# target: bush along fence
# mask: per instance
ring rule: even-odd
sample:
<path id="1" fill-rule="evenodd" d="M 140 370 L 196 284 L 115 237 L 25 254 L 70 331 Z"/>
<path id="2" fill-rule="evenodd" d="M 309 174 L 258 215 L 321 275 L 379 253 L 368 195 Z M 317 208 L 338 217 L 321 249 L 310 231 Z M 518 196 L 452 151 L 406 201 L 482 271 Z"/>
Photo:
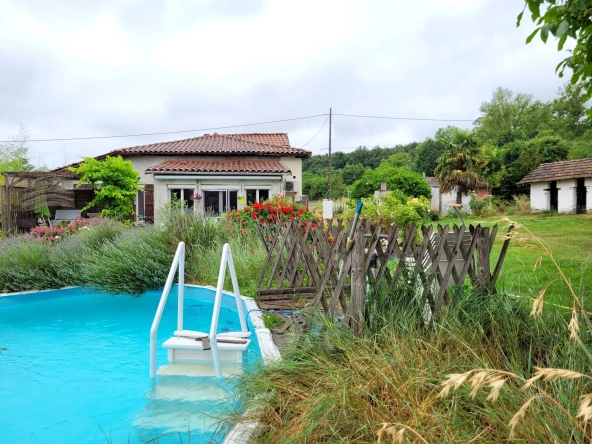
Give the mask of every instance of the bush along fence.
<path id="1" fill-rule="evenodd" d="M 371 294 L 369 287 L 379 290 L 383 284 L 393 290 L 409 271 L 413 273 L 418 283 L 416 289 L 425 305 L 430 307 L 430 317 L 437 317 L 443 307 L 451 303 L 450 290 L 452 286 L 470 285 L 480 292 L 493 294 L 510 241 L 513 227 L 506 234 L 497 262 L 492 269 L 491 252 L 499 227 L 460 226 L 384 227 L 379 219 L 376 223 L 361 218 L 353 235 L 353 245 L 346 251 L 348 232 L 343 220 L 328 228 L 296 220 L 272 222 L 265 221 L 255 224 L 256 231 L 267 251 L 267 257 L 258 280 L 257 292 L 262 309 L 278 309 L 309 306 L 315 311 L 319 305 L 330 319 L 337 310 L 344 314 L 344 320 L 357 334 L 362 332 L 361 317 L 366 297 Z"/>

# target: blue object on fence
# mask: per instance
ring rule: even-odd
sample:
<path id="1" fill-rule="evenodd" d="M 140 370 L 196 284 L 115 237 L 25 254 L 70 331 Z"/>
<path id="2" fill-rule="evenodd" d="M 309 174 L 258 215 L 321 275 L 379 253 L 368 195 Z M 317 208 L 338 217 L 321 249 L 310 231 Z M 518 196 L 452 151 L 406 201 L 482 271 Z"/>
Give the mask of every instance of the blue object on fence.
<path id="1" fill-rule="evenodd" d="M 363 205 L 364 204 L 360 201 L 357 202 L 356 210 L 350 231 L 349 236 L 346 242 L 346 247 L 345 252 L 348 253 L 353 245 L 354 239 L 354 235 L 359 219 Z"/>

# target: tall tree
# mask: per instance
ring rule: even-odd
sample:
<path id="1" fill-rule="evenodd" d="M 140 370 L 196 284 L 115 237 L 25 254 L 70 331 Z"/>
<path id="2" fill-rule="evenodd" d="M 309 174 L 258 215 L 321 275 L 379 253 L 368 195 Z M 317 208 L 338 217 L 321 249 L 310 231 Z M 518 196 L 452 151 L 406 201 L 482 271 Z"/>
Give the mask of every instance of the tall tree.
<path id="1" fill-rule="evenodd" d="M 494 92 L 490 102 L 484 102 L 480 107 L 481 116 L 475 122 L 475 133 L 478 140 L 483 144 L 488 145 L 501 146 L 514 140 L 523 140 L 535 137 L 540 130 L 548 129 L 552 119 L 552 110 L 550 104 L 532 100 L 532 96 L 525 94 L 515 94 L 508 89 L 498 87 Z"/>
<path id="2" fill-rule="evenodd" d="M 462 204 L 462 195 L 466 195 L 477 187 L 481 179 L 477 171 L 480 166 L 482 161 L 481 150 L 472 132 L 465 130 L 456 129 L 450 132 L 447 142 L 447 150 L 439 158 L 435 173 L 439 180 L 440 184 L 440 191 L 444 192 L 457 191 L 457 196 L 456 200 L 457 204 Z"/>
<path id="3" fill-rule="evenodd" d="M 581 84 L 573 85 L 569 83 L 559 90 L 559 96 L 552 101 L 553 122 L 552 127 L 563 139 L 570 140 L 580 138 L 588 129 L 592 128 L 587 117 L 587 109 L 584 98 L 585 92 Z"/>
<path id="4" fill-rule="evenodd" d="M 446 149 L 446 144 L 441 141 L 435 140 L 431 138 L 427 138 L 425 141 L 418 145 L 416 152 L 414 170 L 424 174 L 427 176 L 434 176 L 434 171 L 437 165 L 437 161 L 440 156 Z"/>

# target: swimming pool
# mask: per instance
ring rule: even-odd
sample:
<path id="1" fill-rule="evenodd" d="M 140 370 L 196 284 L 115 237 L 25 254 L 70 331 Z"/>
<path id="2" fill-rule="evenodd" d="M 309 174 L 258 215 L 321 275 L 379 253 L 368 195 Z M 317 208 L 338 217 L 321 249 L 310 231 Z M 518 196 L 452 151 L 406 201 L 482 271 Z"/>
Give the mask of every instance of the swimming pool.
<path id="1" fill-rule="evenodd" d="M 220 417 L 241 408 L 232 388 L 233 377 L 220 381 L 207 372 L 198 372 L 191 376 L 164 373 L 153 380 L 149 377 L 149 330 L 162 292 L 148 292 L 140 297 L 121 295 L 113 296 L 78 288 L 74 288 L 4 297 L 0 297 L 0 350 L 0 382 L 0 435 L 3 443 L 138 443 L 147 441 L 165 443 L 194 442 L 222 442 L 223 434 Z M 185 329 L 209 331 L 215 291 L 206 288 L 186 286 L 184 310 Z M 176 329 L 176 288 L 172 289 L 158 332 L 157 367 L 167 368 L 167 352 L 160 346 Z M 218 332 L 241 330 L 233 296 L 223 296 Z M 261 354 L 254 334 L 253 342 L 246 354 L 243 368 L 259 361 Z M 253 330 L 252 323 L 248 320 L 249 330 Z"/>

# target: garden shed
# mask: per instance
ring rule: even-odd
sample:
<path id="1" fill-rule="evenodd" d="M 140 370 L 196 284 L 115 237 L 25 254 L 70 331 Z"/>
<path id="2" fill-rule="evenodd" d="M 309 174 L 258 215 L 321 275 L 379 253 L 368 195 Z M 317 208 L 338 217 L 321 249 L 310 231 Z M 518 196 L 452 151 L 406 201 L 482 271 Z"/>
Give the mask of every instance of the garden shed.
<path id="1" fill-rule="evenodd" d="M 521 180 L 518 184 L 530 184 L 531 211 L 556 211 L 560 213 L 574 213 L 578 214 L 585 213 L 590 210 L 588 192 L 592 184 L 592 158 L 582 159 L 541 164 L 533 171 Z"/>

